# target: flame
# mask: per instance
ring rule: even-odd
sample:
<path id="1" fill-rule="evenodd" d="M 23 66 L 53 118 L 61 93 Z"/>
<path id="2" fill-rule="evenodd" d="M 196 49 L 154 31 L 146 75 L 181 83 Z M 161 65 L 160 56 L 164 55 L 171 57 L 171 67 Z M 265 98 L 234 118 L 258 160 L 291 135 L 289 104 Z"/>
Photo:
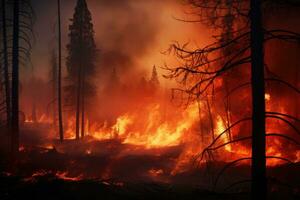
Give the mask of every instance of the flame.
<path id="1" fill-rule="evenodd" d="M 213 146 L 228 144 L 217 150 L 216 159 L 225 162 L 244 157 L 251 157 L 251 139 L 248 144 L 234 143 L 229 143 L 233 140 L 243 137 L 243 134 L 251 135 L 251 130 L 246 131 L 238 126 L 231 129 L 227 130 L 230 125 L 225 113 L 212 106 L 211 111 L 213 114 L 211 118 L 205 109 L 199 113 L 199 107 L 205 107 L 206 102 L 199 101 L 189 105 L 185 108 L 173 108 L 168 116 L 165 112 L 165 109 L 161 103 L 150 103 L 147 105 L 127 112 L 116 118 L 114 123 L 106 121 L 100 122 L 91 121 L 87 119 L 85 127 L 86 133 L 91 139 L 100 141 L 105 140 L 118 140 L 122 144 L 136 145 L 140 149 L 156 149 L 172 147 L 180 147 L 181 151 L 176 159 L 174 159 L 174 165 L 170 172 L 171 176 L 189 170 L 194 160 L 213 140 L 212 136 L 219 139 Z M 267 137 L 266 156 L 285 157 L 294 162 L 300 162 L 300 150 L 289 152 L 285 148 L 285 143 L 282 138 L 274 137 Z M 285 123 L 279 120 L 272 120 L 266 119 L 266 133 L 288 133 L 290 132 Z M 266 111 L 270 111 L 274 110 L 286 114 L 288 113 L 286 106 L 275 102 L 271 94 L 265 93 L 266 107 Z M 65 123 L 65 139 L 75 139 L 75 117 L 68 117 Z M 153 178 L 159 178 L 168 173 L 161 169 L 151 168 L 147 173 Z M 80 180 L 82 177 L 68 177 L 68 172 L 59 172 L 55 176 L 67 180 Z M 275 159 L 267 159 L 267 166 L 271 167 L 285 163 L 283 160 Z M 213 129 L 207 125 L 203 129 L 199 128 L 199 123 L 206 120 L 206 124 L 210 124 L 208 120 L 213 120 Z M 84 149 L 83 151 L 87 156 L 96 153 L 91 146 Z M 52 121 L 43 114 L 38 121 L 40 123 L 49 123 Z M 46 149 L 54 149 L 54 145 L 48 143 L 43 145 Z M 108 179 L 111 174 L 108 168 L 106 175 Z M 24 151 L 25 147 L 21 146 L 19 151 Z M 28 118 L 27 123 L 33 123 Z M 133 148 L 128 151 L 135 151 Z M 231 115 L 231 111 L 226 111 Z M 218 82 L 221 86 L 222 81 Z M 248 96 L 244 94 L 241 96 Z"/>
<path id="2" fill-rule="evenodd" d="M 271 99 L 271 95 L 267 93 L 265 93 L 265 99 L 268 103 Z"/>
<path id="3" fill-rule="evenodd" d="M 218 115 L 217 117 L 217 121 L 215 131 L 215 137 L 219 137 L 217 136 L 222 133 L 226 130 L 226 128 L 222 119 L 221 116 Z M 223 144 L 229 143 L 230 142 L 229 138 L 229 134 L 227 130 L 226 134 L 222 134 L 222 136 L 220 138 Z M 229 144 L 225 146 L 225 150 L 229 152 L 232 152 L 231 144 Z"/>
<path id="4" fill-rule="evenodd" d="M 82 178 L 82 175 L 80 175 L 76 177 L 70 177 L 68 176 L 68 172 L 58 172 L 54 175 L 60 179 L 62 179 L 68 181 L 78 181 L 82 180 L 83 176 Z"/>

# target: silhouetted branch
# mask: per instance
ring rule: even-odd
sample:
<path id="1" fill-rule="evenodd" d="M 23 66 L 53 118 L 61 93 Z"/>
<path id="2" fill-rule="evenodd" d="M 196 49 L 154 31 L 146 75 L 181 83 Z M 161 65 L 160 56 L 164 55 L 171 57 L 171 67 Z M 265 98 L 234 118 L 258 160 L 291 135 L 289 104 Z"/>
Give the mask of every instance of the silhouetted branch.
<path id="1" fill-rule="evenodd" d="M 266 118 L 271 118 L 278 119 L 284 122 L 290 126 L 290 127 L 294 129 L 296 133 L 300 134 L 300 130 L 290 122 L 287 120 L 281 117 L 272 115 L 266 115 Z"/>

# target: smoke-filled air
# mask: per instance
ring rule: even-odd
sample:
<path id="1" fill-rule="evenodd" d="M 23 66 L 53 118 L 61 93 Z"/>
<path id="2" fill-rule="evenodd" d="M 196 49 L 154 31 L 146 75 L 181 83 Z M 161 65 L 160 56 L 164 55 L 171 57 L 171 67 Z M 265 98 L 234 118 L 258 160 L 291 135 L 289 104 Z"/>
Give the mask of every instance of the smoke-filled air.
<path id="1" fill-rule="evenodd" d="M 0 199 L 169 199 L 249 199 L 253 200 L 300 199 L 300 27 L 300 0 L 163 0 L 1 0 L 0 15 L 0 138 Z"/>

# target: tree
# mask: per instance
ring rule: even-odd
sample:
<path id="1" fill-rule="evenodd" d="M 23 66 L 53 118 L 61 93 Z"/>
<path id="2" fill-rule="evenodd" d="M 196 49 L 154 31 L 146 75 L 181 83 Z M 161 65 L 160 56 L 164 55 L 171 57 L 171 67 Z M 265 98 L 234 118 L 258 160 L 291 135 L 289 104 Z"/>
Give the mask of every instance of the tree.
<path id="1" fill-rule="evenodd" d="M 156 89 L 158 88 L 160 83 L 159 82 L 158 76 L 156 68 L 156 66 L 154 65 L 152 70 L 152 74 L 150 79 L 149 82 L 151 89 Z"/>
<path id="2" fill-rule="evenodd" d="M 11 109 L 10 98 L 10 82 L 9 73 L 8 54 L 7 35 L 6 13 L 6 1 L 4 0 L 1 1 L 2 9 L 2 33 L 3 51 L 2 49 L 3 55 L 3 67 L 4 79 L 5 97 L 6 116 L 6 121 L 7 129 L 10 125 L 11 113 L 10 107 Z"/>
<path id="3" fill-rule="evenodd" d="M 252 174 L 252 199 L 267 199 L 267 189 L 266 166 L 266 138 L 265 115 L 265 100 L 264 71 L 263 40 L 264 38 L 262 25 L 261 0 L 251 0 L 250 8 L 251 32 L 251 74 L 252 96 Z"/>
<path id="4" fill-rule="evenodd" d="M 50 82 L 52 89 L 52 99 L 49 105 L 51 105 L 53 109 L 52 108 L 53 120 L 53 128 L 56 129 L 57 127 L 57 100 L 58 92 L 57 94 L 58 88 L 58 65 L 57 58 L 54 48 L 51 52 L 50 65 L 51 67 L 49 75 L 50 77 Z"/>
<path id="5" fill-rule="evenodd" d="M 78 0 L 73 17 L 72 21 L 72 25 L 69 26 L 69 35 L 70 41 L 67 46 L 68 54 L 67 61 L 67 65 L 68 78 L 69 83 L 65 89 L 67 94 L 67 98 L 69 99 L 68 104 L 74 108 L 75 108 L 76 118 L 76 139 L 79 139 L 80 125 L 80 117 L 81 119 L 81 136 L 84 137 L 84 129 L 85 113 L 86 103 L 88 102 L 87 98 L 93 97 L 95 93 L 95 88 L 92 80 L 95 72 L 95 65 L 96 55 L 97 51 L 94 39 L 94 34 L 92 20 L 90 11 L 89 11 L 85 0 Z"/>
<path id="6" fill-rule="evenodd" d="M 20 65 L 25 65 L 30 59 L 31 47 L 32 49 L 31 40 L 31 36 L 33 36 L 32 30 L 34 18 L 34 13 L 29 0 L 13 0 L 13 20 L 12 51 L 12 76 L 11 99 L 11 149 L 15 160 L 17 154 L 19 150 L 19 112 L 20 114 L 19 105 L 19 69 Z"/>
<path id="7" fill-rule="evenodd" d="M 181 46 L 177 43 L 170 47 L 170 52 L 174 52 L 183 62 L 182 66 L 178 66 L 174 68 L 165 67 L 170 73 L 166 78 L 179 79 L 184 84 L 184 88 L 173 89 L 180 93 L 186 93 L 188 96 L 188 101 L 195 101 L 201 96 L 206 95 L 207 91 L 214 92 L 214 83 L 218 78 L 223 77 L 227 73 L 233 73 L 237 67 L 246 67 L 251 65 L 251 81 L 233 87 L 226 95 L 230 95 L 237 90 L 250 85 L 252 89 L 252 117 L 245 117 L 233 123 L 225 130 L 217 135 L 214 139 L 199 155 L 201 161 L 206 155 L 210 158 L 211 152 L 233 143 L 252 139 L 252 157 L 242 158 L 229 163 L 225 168 L 221 170 L 213 184 L 216 185 L 221 175 L 227 167 L 244 160 L 252 160 L 252 188 L 251 186 L 252 199 L 267 199 L 266 158 L 286 160 L 280 157 L 266 155 L 266 137 L 280 137 L 287 140 L 291 140 L 298 144 L 297 141 L 280 133 L 266 133 L 266 128 L 265 119 L 269 118 L 281 120 L 294 127 L 286 118 L 299 120 L 292 116 L 276 112 L 265 112 L 265 81 L 283 84 L 299 94 L 300 92 L 296 87 L 281 79 L 265 77 L 264 72 L 264 67 L 263 44 L 268 41 L 278 39 L 285 41 L 294 42 L 299 41 L 300 34 L 291 31 L 281 30 L 263 30 L 261 13 L 262 7 L 262 0 L 236 1 L 225 0 L 221 1 L 193 0 L 187 0 L 198 12 L 199 20 L 189 20 L 194 21 L 203 22 L 207 25 L 216 29 L 225 30 L 225 35 L 217 36 L 217 41 L 205 47 L 193 50 L 187 49 L 187 44 Z M 239 137 L 220 145 L 217 143 L 226 132 L 236 126 L 248 121 L 252 121 L 252 134 L 248 136 Z M 231 30 L 228 22 L 233 23 L 236 28 L 231 31 L 236 34 L 230 34 Z M 237 50 L 231 51 L 232 48 Z M 231 19 L 228 20 L 229 15 Z"/>
<path id="8" fill-rule="evenodd" d="M 13 3 L 13 18 L 14 16 L 13 23 L 13 49 L 12 56 L 13 54 L 12 63 L 12 122 L 11 127 L 12 125 L 12 137 L 11 141 L 12 145 L 12 151 L 15 155 L 18 151 L 19 147 L 19 35 L 20 31 L 19 22 L 19 0 L 14 0 Z"/>
<path id="9" fill-rule="evenodd" d="M 57 99 L 58 107 L 58 115 L 59 133 L 60 141 L 63 141 L 64 137 L 63 121 L 62 110 L 62 88 L 61 79 L 62 73 L 61 60 L 61 17 L 60 0 L 57 0 L 58 18 L 58 75 L 57 79 L 58 83 L 57 88 L 58 95 L 57 93 L 58 101 Z"/>

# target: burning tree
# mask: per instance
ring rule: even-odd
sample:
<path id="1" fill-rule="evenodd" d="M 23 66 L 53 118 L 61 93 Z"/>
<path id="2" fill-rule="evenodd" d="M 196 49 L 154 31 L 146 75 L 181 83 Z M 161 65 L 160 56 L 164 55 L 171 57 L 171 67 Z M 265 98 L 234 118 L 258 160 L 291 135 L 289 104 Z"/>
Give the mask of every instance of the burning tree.
<path id="1" fill-rule="evenodd" d="M 207 156 L 211 159 L 212 152 L 223 147 L 245 140 L 252 140 L 252 156 L 238 159 L 228 164 L 217 177 L 214 183 L 216 185 L 221 174 L 229 166 L 241 161 L 248 160 L 252 160 L 252 199 L 266 199 L 267 193 L 266 158 L 278 159 L 290 162 L 288 159 L 277 156 L 270 156 L 266 155 L 266 137 L 279 137 L 293 142 L 297 145 L 300 145 L 295 139 L 282 133 L 272 133 L 266 132 L 266 118 L 281 120 L 290 126 L 298 133 L 300 133 L 293 123 L 300 121 L 295 117 L 284 113 L 267 111 L 265 107 L 265 82 L 274 82 L 286 85 L 300 95 L 299 90 L 291 84 L 277 77 L 272 76 L 271 73 L 265 75 L 265 71 L 269 72 L 269 70 L 264 63 L 264 43 L 274 39 L 279 39 L 284 41 L 295 42 L 299 41 L 300 34 L 295 32 L 284 30 L 264 30 L 262 20 L 262 9 L 267 7 L 270 2 L 258 0 L 244 1 L 223 0 L 219 1 L 197 0 L 188 0 L 187 2 L 197 11 L 199 19 L 189 21 L 196 22 L 202 22 L 222 33 L 216 37 L 217 41 L 205 47 L 194 50 L 189 50 L 186 44 L 182 46 L 175 44 L 171 46 L 169 50 L 182 60 L 184 65 L 173 68 L 165 67 L 171 73 L 166 77 L 179 80 L 184 86 L 184 88 L 174 89 L 174 92 L 184 93 L 188 94 L 188 102 L 215 96 L 215 85 L 221 83 L 225 88 L 227 97 L 236 91 L 247 86 L 252 86 L 252 117 L 247 116 L 232 123 L 227 116 L 227 128 L 216 136 L 200 155 L 200 160 Z M 235 137 L 220 144 L 218 143 L 222 137 L 235 127 L 248 121 L 252 121 L 252 135 L 244 137 Z M 240 68 L 247 69 L 250 63 L 250 70 L 251 81 L 232 85 L 227 83 L 231 76 L 245 77 L 248 73 L 241 74 Z M 290 1 L 294 4 L 300 4 L 296 1 Z M 227 100 L 227 111 L 229 103 Z"/>
<path id="2" fill-rule="evenodd" d="M 81 129 L 81 137 L 84 137 L 85 117 L 85 108 L 89 98 L 93 97 L 95 94 L 95 88 L 92 79 L 95 72 L 95 65 L 96 55 L 97 51 L 94 39 L 94 34 L 91 14 L 88 9 L 87 4 L 85 0 L 78 0 L 73 17 L 72 21 L 72 25 L 69 26 L 69 36 L 70 40 L 67 46 L 68 53 L 67 62 L 67 67 L 68 77 L 67 75 L 68 85 L 64 88 L 67 94 L 66 98 L 68 106 L 72 106 L 73 110 L 75 109 L 76 117 L 76 139 L 79 139 L 80 135 L 79 133 Z M 80 118 L 81 120 L 81 126 L 80 123 Z"/>

